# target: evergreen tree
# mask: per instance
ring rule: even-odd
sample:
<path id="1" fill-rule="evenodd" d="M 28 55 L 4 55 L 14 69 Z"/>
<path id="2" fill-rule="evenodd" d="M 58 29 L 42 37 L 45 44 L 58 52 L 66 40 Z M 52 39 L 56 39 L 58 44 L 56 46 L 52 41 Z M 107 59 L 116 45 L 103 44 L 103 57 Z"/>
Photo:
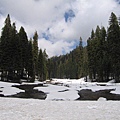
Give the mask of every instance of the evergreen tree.
<path id="1" fill-rule="evenodd" d="M 14 22 L 13 25 L 11 25 L 10 16 L 8 15 L 5 21 L 5 25 L 2 32 L 1 41 L 1 60 L 0 58 L 2 73 L 3 71 L 2 77 L 4 76 L 3 80 L 8 79 L 6 80 L 11 80 L 15 82 L 17 81 L 17 83 L 20 79 L 21 63 L 21 58 L 20 43 L 17 32 L 16 27 Z"/>
<path id="2" fill-rule="evenodd" d="M 33 56 L 32 43 L 32 39 L 30 39 L 30 41 L 28 43 L 28 65 L 27 69 L 28 73 L 28 80 L 29 78 L 32 83 L 34 81 L 34 77 L 33 74 L 34 76 L 34 71 L 33 60 Z"/>
<path id="3" fill-rule="evenodd" d="M 11 67 L 10 65 L 11 65 L 10 61 L 11 63 L 11 54 L 10 56 L 9 51 L 11 51 L 11 45 L 10 47 L 11 42 L 10 44 L 11 38 L 11 32 L 12 34 L 11 29 L 12 31 L 11 26 L 11 22 L 9 14 L 8 15 L 5 21 L 5 24 L 2 30 L 1 37 L 1 64 L 2 74 L 1 79 L 4 80 L 8 80 L 7 76 L 9 71 L 10 71 Z"/>
<path id="4" fill-rule="evenodd" d="M 47 69 L 48 65 L 47 67 L 48 63 L 48 56 L 46 52 L 46 50 L 44 50 L 43 53 L 43 59 L 44 71 L 43 79 L 46 80 L 48 77 L 48 67 Z"/>
<path id="5" fill-rule="evenodd" d="M 44 79 L 44 60 L 42 50 L 40 49 L 38 57 L 38 77 L 40 81 L 43 81 Z"/>
<path id="6" fill-rule="evenodd" d="M 84 77 L 83 76 L 83 51 L 82 38 L 80 36 L 80 40 L 79 49 L 80 49 L 79 53 L 80 51 L 79 55 L 80 53 L 79 60 L 79 71 L 78 69 L 79 73 L 79 77 L 78 78 Z"/>
<path id="7" fill-rule="evenodd" d="M 97 43 L 96 48 L 96 66 L 97 64 L 96 70 L 97 74 L 97 78 L 99 82 L 103 82 L 103 76 L 104 70 L 103 72 L 104 69 L 104 65 L 103 67 L 104 63 L 103 65 L 104 59 L 104 51 L 105 53 L 104 47 L 105 43 L 106 31 L 104 27 L 103 26 L 101 30 L 99 27 L 97 27 L 96 32 L 96 45 Z"/>
<path id="8" fill-rule="evenodd" d="M 99 58 L 98 64 L 99 64 L 98 68 L 99 70 L 99 81 L 103 81 L 102 82 L 107 80 L 107 74 L 105 74 L 109 72 L 108 69 L 106 69 L 108 66 L 108 62 L 106 60 L 107 53 L 106 38 L 106 31 L 104 27 L 101 28 L 100 36 L 99 47 L 99 51 L 100 51 L 98 56 Z"/>
<path id="9" fill-rule="evenodd" d="M 52 75 L 51 76 L 53 69 L 52 59 L 48 59 L 48 63 L 47 67 L 48 71 L 48 79 L 51 79 Z"/>
<path id="10" fill-rule="evenodd" d="M 90 75 L 89 73 L 91 79 L 97 79 L 97 81 L 101 81 L 105 80 L 103 79 L 105 71 L 104 72 L 105 68 L 105 64 L 108 64 L 106 63 L 105 62 L 105 45 L 106 31 L 104 27 L 103 27 L 100 29 L 98 25 L 95 32 L 92 30 L 91 34 L 91 38 L 89 38 L 88 43 L 87 49 L 88 51 L 88 59 L 89 71 Z"/>
<path id="11" fill-rule="evenodd" d="M 11 56 L 11 71 L 12 69 L 11 73 L 12 71 L 12 76 L 11 76 L 14 82 L 19 82 L 20 78 L 21 66 L 21 49 L 19 37 L 16 29 L 15 23 L 13 23 L 12 30 L 11 42 L 10 40 L 11 44 L 11 49 L 9 53 Z"/>
<path id="12" fill-rule="evenodd" d="M 27 34 L 24 29 L 25 28 L 21 27 L 18 34 L 19 36 L 21 51 L 22 58 L 21 56 L 22 63 L 22 67 L 21 70 L 22 68 L 21 74 L 22 79 L 23 78 L 25 74 L 26 77 L 28 63 L 27 58 L 28 60 L 28 39 Z"/>
<path id="13" fill-rule="evenodd" d="M 83 50 L 83 63 L 82 67 L 83 65 L 82 69 L 83 73 L 83 77 L 86 77 L 86 81 L 87 81 L 88 71 L 88 58 L 87 47 L 84 47 Z"/>
<path id="14" fill-rule="evenodd" d="M 87 41 L 87 47 L 88 57 L 88 61 L 89 75 L 90 79 L 94 80 L 95 78 L 96 80 L 96 45 L 95 34 L 92 29 L 91 36 Z"/>
<path id="15" fill-rule="evenodd" d="M 33 39 L 33 58 L 34 72 L 34 76 L 37 75 L 38 75 L 38 37 L 37 30 L 34 34 Z"/>
<path id="16" fill-rule="evenodd" d="M 113 13 L 112 12 L 110 18 L 109 23 L 109 27 L 107 33 L 107 39 L 109 50 L 109 59 L 111 63 L 110 62 L 111 66 L 111 71 L 115 77 L 116 82 L 119 82 L 120 78 L 119 79 L 120 65 L 120 46 L 119 48 L 120 44 L 120 29 L 116 15 Z"/>
<path id="17" fill-rule="evenodd" d="M 47 56 L 45 49 L 42 53 L 42 50 L 40 49 L 38 57 L 38 76 L 40 81 L 43 81 L 47 79 L 48 77 L 48 71 L 47 66 L 48 58 L 48 54 Z"/>

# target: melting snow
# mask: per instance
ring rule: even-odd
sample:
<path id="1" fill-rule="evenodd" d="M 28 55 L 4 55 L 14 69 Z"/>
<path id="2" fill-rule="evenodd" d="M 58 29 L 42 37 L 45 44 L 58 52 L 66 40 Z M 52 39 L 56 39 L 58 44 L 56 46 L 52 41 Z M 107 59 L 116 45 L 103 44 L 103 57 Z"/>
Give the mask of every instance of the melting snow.
<path id="1" fill-rule="evenodd" d="M 117 89 L 111 93 L 115 93 L 120 94 L 120 85 L 119 83 L 115 84 L 114 82 L 106 83 L 106 86 L 98 86 L 97 83 L 93 83 L 85 82 L 83 78 L 82 79 L 76 80 L 71 80 L 67 79 L 63 80 L 59 79 L 53 79 L 54 81 L 62 83 L 62 84 L 58 85 L 54 85 L 48 84 L 48 86 L 46 87 L 37 87 L 34 89 L 38 89 L 47 93 L 47 99 L 45 100 L 28 99 L 10 98 L 0 98 L 0 119 L 3 120 L 119 120 L 120 118 L 120 102 L 118 101 L 108 101 L 107 102 L 105 98 L 99 98 L 99 100 L 97 101 L 73 101 L 79 97 L 77 93 L 79 93 L 76 91 L 83 89 L 91 89 L 94 91 L 104 89 Z M 10 83 L 0 82 L 0 91 L 4 91 L 0 93 L 1 94 L 9 95 L 11 94 L 15 94 L 22 91 L 17 88 L 11 87 L 14 83 Z M 56 100 L 64 100 L 62 101 L 54 101 Z"/>

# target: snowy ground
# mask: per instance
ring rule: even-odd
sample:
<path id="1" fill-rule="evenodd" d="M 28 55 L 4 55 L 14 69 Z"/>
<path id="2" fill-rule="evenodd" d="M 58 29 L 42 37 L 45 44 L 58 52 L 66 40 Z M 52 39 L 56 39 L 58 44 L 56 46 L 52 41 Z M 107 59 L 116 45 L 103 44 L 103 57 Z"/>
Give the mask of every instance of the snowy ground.
<path id="1" fill-rule="evenodd" d="M 102 101 L 92 102 L 88 101 L 84 102 L 78 101 L 47 101 L 28 99 L 19 99 L 13 98 L 15 99 L 5 98 L 0 98 L 0 119 L 3 120 L 119 120 L 120 118 L 120 102 L 116 101 L 117 102 L 109 101 Z"/>
<path id="2" fill-rule="evenodd" d="M 98 86 L 99 83 L 92 83 L 84 82 L 84 79 L 77 80 L 73 80 L 65 79 L 64 80 L 58 79 L 54 79 L 53 83 L 57 82 L 62 84 L 58 85 L 54 85 L 48 84 L 48 86 L 46 87 L 37 87 L 34 89 L 38 89 L 43 91 L 47 93 L 47 99 L 45 100 L 29 99 L 9 98 L 0 98 L 0 120 L 119 120 L 120 118 L 120 102 L 118 101 L 105 101 L 105 99 L 99 99 L 99 101 L 73 101 L 79 97 L 77 93 L 78 93 L 77 90 L 86 89 L 91 89 L 94 91 L 104 89 L 117 89 L 111 93 L 115 93 L 120 94 L 120 84 L 110 83 L 112 82 L 106 83 L 106 86 Z M 12 87 L 10 86 L 14 84 L 10 83 L 0 82 L 0 90 L 0 94 L 8 95 L 15 94 L 22 91 L 17 88 Z"/>
<path id="3" fill-rule="evenodd" d="M 82 89 L 92 89 L 94 91 L 105 89 L 115 89 L 117 90 L 111 92 L 113 93 L 120 94 L 120 84 L 118 83 L 114 83 L 110 82 L 106 83 L 99 83 L 95 82 L 95 83 L 88 82 L 84 82 L 84 78 L 77 80 L 61 79 L 53 79 L 52 84 L 47 84 L 47 87 L 36 87 L 33 89 L 37 89 L 42 91 L 46 93 L 47 93 L 47 99 L 46 97 L 47 102 L 49 100 L 57 100 L 72 101 L 76 100 L 79 96 L 78 95 L 78 91 Z M 9 95 L 15 94 L 24 91 L 19 89 L 18 88 L 12 87 L 11 86 L 17 83 L 12 83 L 0 82 L 0 90 L 3 92 L 0 92 L 0 94 Z M 99 86 L 99 84 L 106 84 L 106 86 Z M 55 83 L 61 83 L 57 85 L 52 85 Z"/>

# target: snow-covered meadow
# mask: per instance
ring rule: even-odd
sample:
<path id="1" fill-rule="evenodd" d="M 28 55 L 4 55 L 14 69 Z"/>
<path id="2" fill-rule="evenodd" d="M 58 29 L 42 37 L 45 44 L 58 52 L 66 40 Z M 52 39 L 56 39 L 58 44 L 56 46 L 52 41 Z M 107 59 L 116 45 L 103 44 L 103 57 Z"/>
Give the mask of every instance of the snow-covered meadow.
<path id="1" fill-rule="evenodd" d="M 51 84 L 45 84 L 45 86 L 43 87 L 36 87 L 33 89 L 37 89 L 46 93 L 47 93 L 47 99 L 46 97 L 47 102 L 49 100 L 58 100 L 69 101 L 73 101 L 77 99 L 79 97 L 78 92 L 79 90 L 86 89 L 92 89 L 90 90 L 95 91 L 107 89 L 114 89 L 116 90 L 111 92 L 117 94 L 120 94 L 120 83 L 114 83 L 114 80 L 111 81 L 107 83 L 87 82 L 84 81 L 84 78 L 82 78 L 77 80 L 73 79 L 75 80 L 65 79 L 53 79 L 51 82 Z M 10 86 L 18 84 L 16 83 L 10 83 L 4 82 L 0 82 L 0 90 L 3 92 L 0 92 L 0 94 L 9 95 L 15 94 L 24 91 L 19 89 L 18 88 L 12 87 Z M 36 83 L 39 83 L 37 80 Z M 21 84 L 25 84 L 27 83 L 23 83 Z"/>
<path id="2" fill-rule="evenodd" d="M 100 101 L 94 102 L 88 101 L 84 102 L 78 101 L 45 101 L 29 99 L 24 99 L 12 98 L 14 99 L 6 98 L 0 98 L 0 119 L 3 120 L 119 120 L 120 118 L 120 104 L 117 100 L 116 102 L 110 101 Z"/>
<path id="3" fill-rule="evenodd" d="M 46 83 L 44 87 L 35 87 L 35 89 L 38 89 L 46 93 L 47 93 L 47 97 L 45 100 L 33 99 L 29 99 L 11 98 L 7 98 L 1 97 L 0 100 L 0 119 L 3 120 L 19 120 L 17 119 L 24 120 L 119 120 L 120 118 L 120 102 L 118 101 L 106 101 L 106 99 L 105 98 L 101 98 L 97 101 L 74 101 L 79 97 L 78 93 L 78 90 L 87 89 L 91 89 L 94 91 L 106 89 L 114 89 L 116 90 L 111 92 L 113 93 L 120 94 L 120 84 L 113 81 L 106 83 L 98 83 L 94 82 L 94 83 L 84 81 L 84 78 L 83 78 L 78 80 L 62 79 L 53 79 L 52 84 L 47 84 Z M 11 87 L 13 85 L 17 83 L 12 83 L 0 82 L 0 94 L 9 95 L 18 93 L 23 91 L 17 88 Z M 103 84 L 105 86 L 100 86 Z"/>

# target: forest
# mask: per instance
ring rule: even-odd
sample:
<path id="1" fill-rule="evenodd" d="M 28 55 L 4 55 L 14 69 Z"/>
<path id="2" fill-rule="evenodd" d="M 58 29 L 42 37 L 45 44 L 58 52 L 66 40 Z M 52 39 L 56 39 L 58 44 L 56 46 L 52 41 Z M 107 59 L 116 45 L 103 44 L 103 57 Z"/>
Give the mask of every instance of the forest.
<path id="1" fill-rule="evenodd" d="M 107 29 L 103 26 L 97 26 L 95 30 L 91 29 L 91 35 L 87 40 L 87 45 L 83 47 L 83 42 L 81 37 L 80 36 L 79 46 L 75 46 L 77 47 L 69 53 L 65 55 L 56 56 L 49 58 L 46 52 L 46 50 L 43 50 L 38 47 L 38 39 L 39 37 L 37 31 L 35 31 L 33 38 L 28 39 L 28 37 L 24 27 L 21 27 L 19 31 L 16 30 L 16 26 L 15 23 L 11 23 L 10 17 L 9 13 L 5 21 L 5 23 L 3 28 L 2 29 L 0 40 L 0 71 L 1 81 L 5 81 L 20 82 L 21 79 L 25 79 L 30 82 L 34 82 L 37 78 L 39 81 L 43 81 L 47 79 L 56 78 L 63 78 L 78 79 L 84 76 L 87 82 L 88 77 L 91 81 L 104 82 L 108 81 L 111 79 L 115 79 L 116 82 L 120 82 L 120 21 L 118 17 L 112 12 L 108 22 L 109 22 L 109 27 L 108 25 Z"/>

